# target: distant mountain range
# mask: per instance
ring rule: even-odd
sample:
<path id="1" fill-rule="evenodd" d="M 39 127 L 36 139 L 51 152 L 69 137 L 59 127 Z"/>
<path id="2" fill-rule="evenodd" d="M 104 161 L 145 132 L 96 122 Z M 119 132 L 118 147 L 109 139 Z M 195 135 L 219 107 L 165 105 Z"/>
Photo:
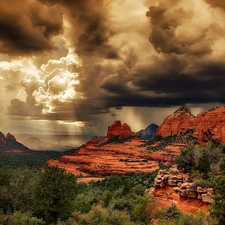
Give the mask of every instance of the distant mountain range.
<path id="1" fill-rule="evenodd" d="M 140 137 L 146 140 L 148 140 L 154 138 L 156 135 L 156 131 L 159 126 L 153 123 L 154 124 L 151 124 L 147 127 L 146 128 L 139 131 L 137 133 Z"/>

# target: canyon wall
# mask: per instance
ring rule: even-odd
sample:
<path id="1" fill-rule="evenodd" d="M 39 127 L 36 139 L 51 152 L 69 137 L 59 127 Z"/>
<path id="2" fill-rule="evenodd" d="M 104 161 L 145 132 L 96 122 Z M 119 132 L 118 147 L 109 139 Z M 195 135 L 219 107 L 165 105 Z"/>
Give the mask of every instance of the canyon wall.
<path id="1" fill-rule="evenodd" d="M 176 111 L 171 115 L 165 118 L 163 123 L 159 127 L 156 132 L 156 135 L 164 137 L 176 135 L 183 133 L 189 130 L 194 130 L 193 136 L 197 138 L 198 142 L 201 144 L 209 141 L 214 140 L 218 142 L 225 142 L 225 107 L 217 107 L 212 109 L 207 112 L 200 113 L 196 117 L 192 115 L 190 109 L 186 106 L 182 106 Z"/>

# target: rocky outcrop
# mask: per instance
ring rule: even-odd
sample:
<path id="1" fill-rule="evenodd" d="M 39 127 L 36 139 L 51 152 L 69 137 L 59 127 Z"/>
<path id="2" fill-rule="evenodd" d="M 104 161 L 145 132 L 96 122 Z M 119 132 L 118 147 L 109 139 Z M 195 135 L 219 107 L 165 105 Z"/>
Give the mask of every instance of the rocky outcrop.
<path id="1" fill-rule="evenodd" d="M 1 131 L 0 134 L 0 149 L 3 150 L 16 150 L 27 151 L 31 150 L 22 144 L 18 142 L 17 141 L 15 137 L 9 133 L 5 136 Z"/>
<path id="2" fill-rule="evenodd" d="M 16 142 L 17 141 L 15 137 L 9 133 L 7 133 L 6 137 L 6 141 L 10 141 L 8 140 Z"/>
<path id="3" fill-rule="evenodd" d="M 225 107 L 217 107 L 205 113 L 201 113 L 196 116 L 195 123 L 195 129 L 194 134 L 198 139 L 200 143 L 207 142 L 207 141 L 212 139 L 218 142 L 225 142 Z"/>
<path id="4" fill-rule="evenodd" d="M 195 122 L 194 124 L 195 118 L 191 113 L 190 109 L 186 106 L 183 106 L 181 107 L 171 115 L 165 118 L 164 121 L 159 127 L 156 132 L 156 135 L 159 136 L 165 137 L 169 136 L 178 135 L 190 129 L 193 129 L 195 124 Z"/>
<path id="5" fill-rule="evenodd" d="M 101 139 L 96 136 L 94 137 L 90 140 L 86 142 L 83 146 L 94 145 L 99 144 L 103 141 Z"/>
<path id="6" fill-rule="evenodd" d="M 165 118 L 164 122 L 160 125 L 155 134 L 158 136 L 166 137 L 176 135 L 187 132 L 189 130 L 193 130 L 193 136 L 197 139 L 199 143 L 204 143 L 209 141 L 214 140 L 218 142 L 225 142 L 225 107 L 217 107 L 207 112 L 198 114 L 196 117 L 192 115 L 190 109 L 186 106 L 182 106 L 176 111 L 171 115 Z"/>
<path id="7" fill-rule="evenodd" d="M 130 126 L 125 123 L 122 126 L 121 121 L 117 120 L 118 121 L 115 121 L 112 125 L 108 126 L 108 129 L 106 139 L 105 137 L 104 141 L 107 141 L 113 138 L 117 137 L 119 139 L 123 139 L 133 137 L 137 137 L 137 133 L 136 135 L 131 129 Z"/>
<path id="8" fill-rule="evenodd" d="M 158 174 L 155 179 L 155 187 L 159 187 L 161 188 L 168 185 L 174 187 L 174 189 L 175 193 L 179 194 L 179 196 L 187 198 L 192 198 L 202 200 L 203 202 L 210 203 L 213 201 L 213 189 L 211 188 L 204 188 L 200 186 L 196 186 L 196 184 L 194 183 L 190 183 L 188 174 L 185 174 L 179 171 L 178 171 L 176 166 L 173 166 L 169 171 L 165 170 L 159 170 Z"/>
<path id="9" fill-rule="evenodd" d="M 154 124 L 150 124 L 149 126 L 144 129 L 141 130 L 136 133 L 142 138 L 146 140 L 148 140 L 154 138 L 156 134 L 156 131 L 158 127 L 158 125 Z"/>
<path id="10" fill-rule="evenodd" d="M 5 146 L 6 144 L 6 140 L 5 136 L 1 131 L 0 134 L 0 146 Z"/>

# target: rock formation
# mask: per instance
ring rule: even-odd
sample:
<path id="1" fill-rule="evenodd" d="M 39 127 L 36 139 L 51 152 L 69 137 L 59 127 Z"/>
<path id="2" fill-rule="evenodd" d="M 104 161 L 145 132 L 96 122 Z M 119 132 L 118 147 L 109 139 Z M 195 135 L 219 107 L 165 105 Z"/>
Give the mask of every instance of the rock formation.
<path id="1" fill-rule="evenodd" d="M 17 141 L 15 137 L 9 133 L 5 136 L 1 131 L 0 134 L 0 149 L 3 150 L 18 150 L 27 151 L 31 150 L 22 144 L 18 142 Z"/>
<path id="2" fill-rule="evenodd" d="M 101 139 L 96 136 L 94 137 L 90 140 L 88 141 L 84 144 L 83 145 L 83 146 L 94 145 L 99 144 L 103 141 Z"/>
<path id="3" fill-rule="evenodd" d="M 121 121 L 117 120 L 118 121 L 115 121 L 112 125 L 108 126 L 108 129 L 106 139 L 105 137 L 104 141 L 107 141 L 113 138 L 117 137 L 119 139 L 123 139 L 133 137 L 137 137 L 137 133 L 136 135 L 131 129 L 130 126 L 125 123 L 122 126 Z"/>
<path id="4" fill-rule="evenodd" d="M 186 106 L 182 106 L 176 111 L 171 115 L 165 118 L 164 122 L 160 125 L 156 132 L 156 135 L 164 137 L 178 135 L 185 132 L 189 130 L 194 130 L 193 136 L 197 138 L 198 142 L 201 143 L 207 142 L 211 140 L 214 140 L 218 142 L 225 142 L 225 107 L 217 107 L 207 112 L 198 114 L 196 117 L 192 115 L 190 109 Z"/>
<path id="5" fill-rule="evenodd" d="M 188 174 L 185 174 L 179 171 L 178 171 L 176 166 L 173 166 L 169 171 L 165 170 L 159 170 L 158 174 L 155 179 L 155 188 L 159 187 L 161 188 L 167 185 L 172 186 L 174 187 L 174 191 L 179 194 L 179 196 L 187 198 L 192 198 L 202 200 L 203 202 L 210 203 L 213 201 L 213 189 L 211 188 L 204 188 L 200 186 L 196 186 L 195 183 L 190 183 Z"/>
<path id="6" fill-rule="evenodd" d="M 0 146 L 5 146 L 6 144 L 6 140 L 5 136 L 1 131 L 0 134 Z"/>
<path id="7" fill-rule="evenodd" d="M 10 141 L 8 140 L 16 142 L 17 141 L 15 137 L 9 133 L 7 133 L 6 137 L 6 141 Z"/>
<path id="8" fill-rule="evenodd" d="M 149 126 L 144 129 L 141 130 L 136 133 L 142 138 L 146 140 L 148 140 L 154 138 L 156 134 L 156 131 L 158 127 L 158 125 L 154 124 L 150 124 Z"/>

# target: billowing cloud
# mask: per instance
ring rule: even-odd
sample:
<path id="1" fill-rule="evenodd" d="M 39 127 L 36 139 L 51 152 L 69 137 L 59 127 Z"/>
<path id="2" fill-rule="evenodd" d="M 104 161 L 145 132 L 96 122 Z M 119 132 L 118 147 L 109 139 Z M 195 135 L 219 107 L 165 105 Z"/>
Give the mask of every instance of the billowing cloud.
<path id="1" fill-rule="evenodd" d="M 6 54 L 13 56 L 32 55 L 39 53 L 46 53 L 54 49 L 55 49 L 54 44 L 51 39 L 62 32 L 62 17 L 60 11 L 58 7 L 48 7 L 44 6 L 37 1 L 33 0 L 13 0 L 11 1 L 1 1 L 0 8 L 0 52 Z"/>
<path id="2" fill-rule="evenodd" d="M 64 9 L 66 19 L 68 19 L 71 25 L 74 28 L 69 31 L 70 38 L 73 40 L 73 45 L 76 46 L 76 52 L 79 56 L 83 56 L 90 57 L 91 55 L 95 55 L 106 58 L 117 58 L 118 56 L 117 52 L 109 42 L 110 37 L 113 35 L 113 31 L 109 25 L 109 17 L 107 7 L 107 1 L 101 0 L 85 0 L 87 1 L 80 0 L 72 1 L 68 0 L 64 1 L 58 0 L 39 0 L 39 1 L 48 5 L 61 5 Z"/>

